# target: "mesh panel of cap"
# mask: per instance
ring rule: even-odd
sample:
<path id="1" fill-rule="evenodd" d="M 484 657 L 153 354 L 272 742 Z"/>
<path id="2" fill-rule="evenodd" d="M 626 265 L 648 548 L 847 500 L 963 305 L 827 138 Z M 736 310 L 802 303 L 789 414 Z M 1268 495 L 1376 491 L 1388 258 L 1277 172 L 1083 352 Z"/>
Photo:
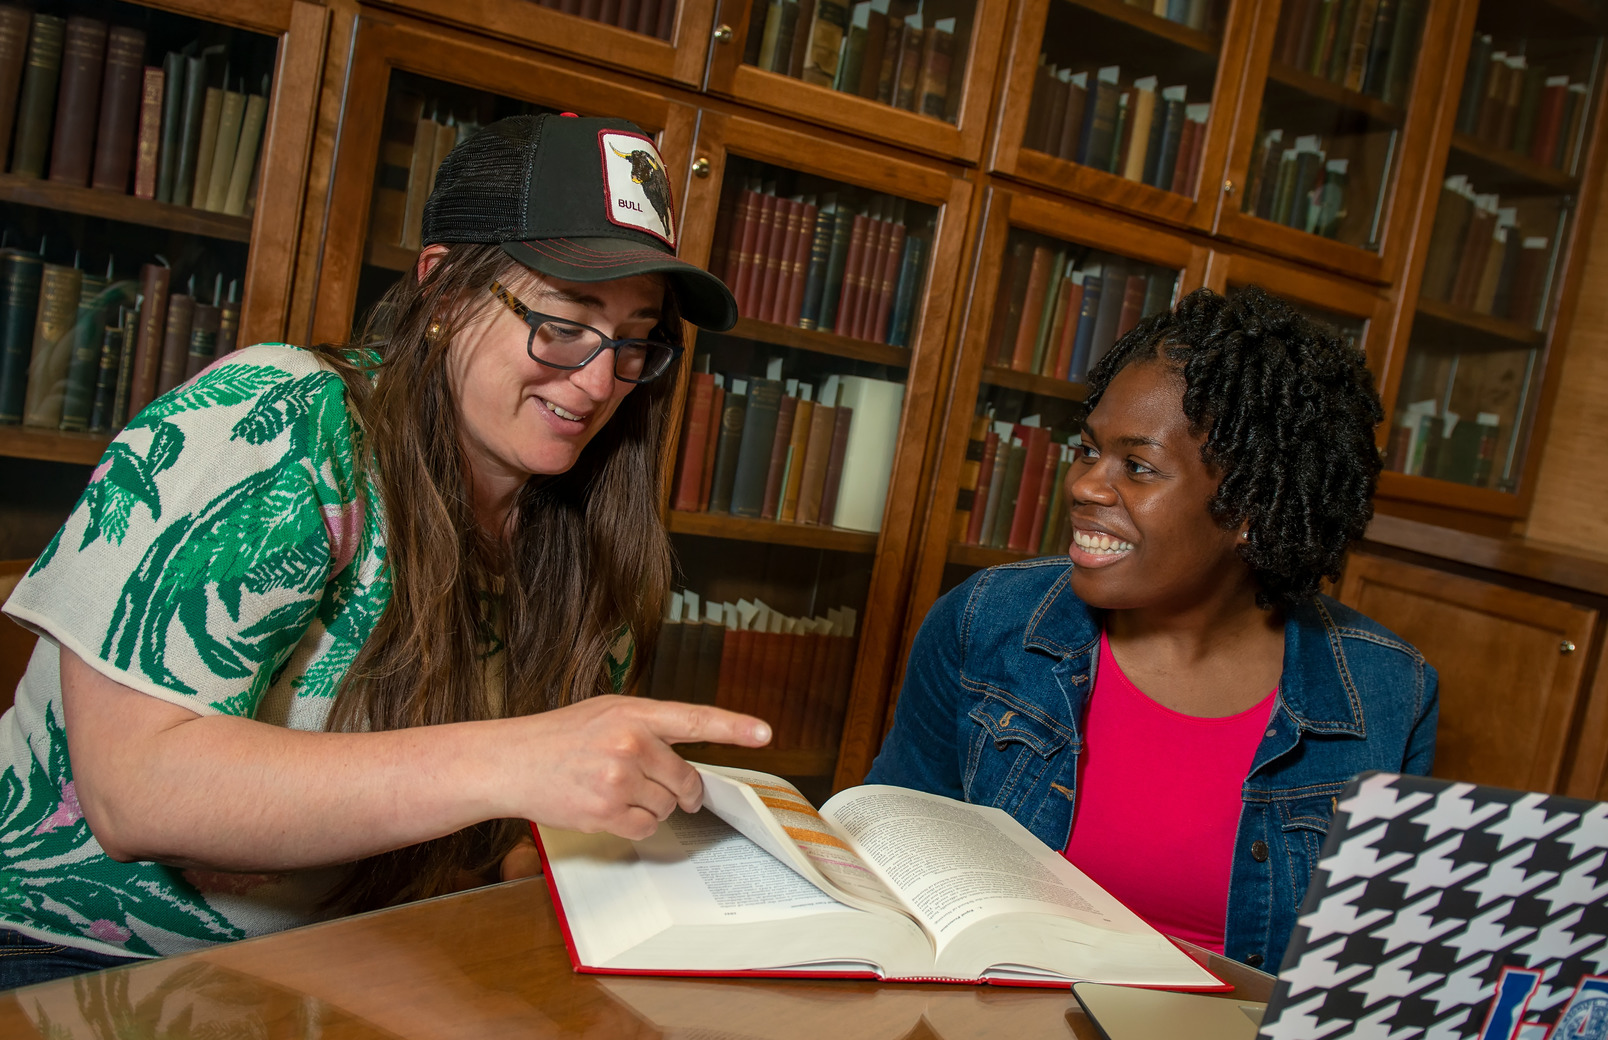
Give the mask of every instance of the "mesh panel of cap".
<path id="1" fill-rule="evenodd" d="M 547 114 L 506 117 L 475 134 L 450 152 L 437 171 L 435 186 L 422 214 L 422 244 L 441 242 L 501 242 L 524 237 L 530 166 Z"/>

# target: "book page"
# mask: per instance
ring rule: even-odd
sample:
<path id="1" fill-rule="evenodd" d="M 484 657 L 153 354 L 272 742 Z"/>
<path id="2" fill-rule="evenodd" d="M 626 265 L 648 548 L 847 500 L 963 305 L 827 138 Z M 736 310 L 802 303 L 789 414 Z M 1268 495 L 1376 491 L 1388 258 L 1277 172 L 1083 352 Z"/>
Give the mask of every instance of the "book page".
<path id="1" fill-rule="evenodd" d="M 795 787 L 772 775 L 734 768 L 697 765 L 705 786 L 705 808 L 729 822 L 735 829 L 826 891 L 850 905 L 864 909 L 881 908 L 912 916 L 903 903 Z"/>

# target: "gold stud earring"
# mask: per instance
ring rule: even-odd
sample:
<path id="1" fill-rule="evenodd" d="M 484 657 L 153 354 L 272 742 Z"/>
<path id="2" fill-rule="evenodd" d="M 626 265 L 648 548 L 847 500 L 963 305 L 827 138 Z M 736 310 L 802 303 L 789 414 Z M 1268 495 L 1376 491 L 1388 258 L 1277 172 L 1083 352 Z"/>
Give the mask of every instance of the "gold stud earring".
<path id="1" fill-rule="evenodd" d="M 433 321 L 427 328 L 425 336 L 427 342 L 434 343 L 438 341 L 443 331 L 440 321 Z"/>

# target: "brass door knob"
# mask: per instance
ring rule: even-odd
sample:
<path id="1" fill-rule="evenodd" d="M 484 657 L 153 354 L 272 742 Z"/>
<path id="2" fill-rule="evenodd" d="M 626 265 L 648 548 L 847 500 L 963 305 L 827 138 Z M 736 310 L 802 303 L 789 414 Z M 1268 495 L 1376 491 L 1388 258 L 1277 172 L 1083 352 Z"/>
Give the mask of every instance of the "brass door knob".
<path id="1" fill-rule="evenodd" d="M 732 28 L 726 24 L 719 24 L 713 31 L 714 40 L 718 43 L 725 44 L 731 42 L 734 34 Z"/>
<path id="2" fill-rule="evenodd" d="M 693 163 L 691 168 L 694 175 L 700 178 L 709 178 L 712 167 L 708 158 L 704 157 L 698 157 Z"/>

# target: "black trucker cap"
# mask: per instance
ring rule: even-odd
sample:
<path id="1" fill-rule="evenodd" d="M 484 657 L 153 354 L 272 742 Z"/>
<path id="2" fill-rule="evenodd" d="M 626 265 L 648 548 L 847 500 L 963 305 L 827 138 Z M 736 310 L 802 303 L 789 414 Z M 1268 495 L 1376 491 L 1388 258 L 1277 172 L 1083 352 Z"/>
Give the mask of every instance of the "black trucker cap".
<path id="1" fill-rule="evenodd" d="M 675 256 L 680 229 L 667 170 L 651 138 L 627 120 L 544 114 L 507 117 L 487 125 L 452 150 L 441 165 L 423 213 L 422 244 L 467 242 L 499 244 L 509 255 L 542 274 L 577 282 L 597 282 L 647 273 L 664 274 L 686 320 L 717 332 L 728 329 L 738 320 L 736 302 L 729 288 L 716 276 Z"/>

